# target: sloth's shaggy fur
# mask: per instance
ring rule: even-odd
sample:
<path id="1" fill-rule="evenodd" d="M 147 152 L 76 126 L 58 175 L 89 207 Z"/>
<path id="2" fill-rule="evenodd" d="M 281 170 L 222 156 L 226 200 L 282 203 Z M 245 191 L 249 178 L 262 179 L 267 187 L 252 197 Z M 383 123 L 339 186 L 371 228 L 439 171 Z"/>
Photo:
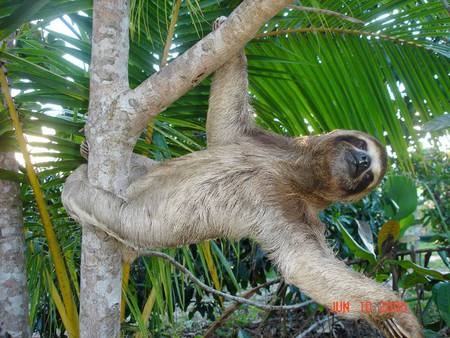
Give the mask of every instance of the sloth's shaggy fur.
<path id="1" fill-rule="evenodd" d="M 291 138 L 272 134 L 253 125 L 253 113 L 247 93 L 246 57 L 241 53 L 217 71 L 212 84 L 207 126 L 208 148 L 170 161 L 158 163 L 136 156 L 131 164 L 132 181 L 125 200 L 88 184 L 87 166 L 81 166 L 67 180 L 63 193 L 63 202 L 70 214 L 82 223 L 99 227 L 134 249 L 172 247 L 222 237 L 236 239 L 247 237 L 255 239 L 269 254 L 281 273 L 288 282 L 294 284 L 320 304 L 330 307 L 333 302 L 350 301 L 350 312 L 340 314 L 348 318 L 363 318 L 373 323 L 391 337 L 422 337 L 420 325 L 410 312 L 385 314 L 360 312 L 360 303 L 366 301 L 374 303 L 400 300 L 393 292 L 349 268 L 337 258 L 326 244 L 323 225 L 317 217 L 318 212 L 335 201 L 354 201 L 364 196 L 380 182 L 386 170 L 386 152 L 376 139 L 362 132 L 341 130 L 322 135 Z M 394 317 L 394 326 L 385 325 L 390 317 Z"/>

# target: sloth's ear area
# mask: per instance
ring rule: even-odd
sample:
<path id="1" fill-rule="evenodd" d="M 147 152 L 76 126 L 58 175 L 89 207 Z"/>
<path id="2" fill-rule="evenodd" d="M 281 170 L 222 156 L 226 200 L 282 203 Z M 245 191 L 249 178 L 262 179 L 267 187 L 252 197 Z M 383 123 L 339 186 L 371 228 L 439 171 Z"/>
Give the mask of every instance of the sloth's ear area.
<path id="1" fill-rule="evenodd" d="M 367 151 L 371 157 L 372 157 L 376 160 L 374 163 L 373 168 L 376 184 L 375 182 L 375 186 L 379 184 L 384 176 L 387 170 L 388 165 L 387 160 L 387 155 L 386 148 L 376 139 L 368 134 L 369 138 L 368 147 Z"/>
<path id="2" fill-rule="evenodd" d="M 325 135 L 309 135 L 305 136 L 299 136 L 294 138 L 294 145 L 300 149 L 301 151 L 301 155 L 305 155 L 305 154 L 314 152 L 316 150 L 323 148 L 323 143 Z"/>

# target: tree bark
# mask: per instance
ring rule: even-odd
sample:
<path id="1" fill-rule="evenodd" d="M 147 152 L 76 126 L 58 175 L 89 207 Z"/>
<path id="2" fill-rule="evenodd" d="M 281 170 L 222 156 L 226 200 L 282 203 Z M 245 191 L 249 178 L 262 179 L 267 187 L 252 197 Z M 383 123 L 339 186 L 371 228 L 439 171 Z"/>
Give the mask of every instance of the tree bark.
<path id="1" fill-rule="evenodd" d="M 129 89 L 128 80 L 129 20 L 127 0 L 94 0 L 94 7 L 91 66 L 89 116 L 86 127 L 86 136 L 90 147 L 88 167 L 89 181 L 94 185 L 125 198 L 125 190 L 129 183 L 129 172 L 132 150 L 137 139 L 144 129 L 150 117 L 156 115 L 223 64 L 227 59 L 238 52 L 254 35 L 263 24 L 293 0 L 244 0 L 221 27 L 204 38 L 185 53 L 146 80 L 134 90 Z M 82 252 L 80 314 L 80 337 L 118 337 L 120 328 L 119 315 L 121 291 L 121 259 L 120 246 L 116 241 L 90 226 L 84 223 L 82 242 Z"/>
<path id="2" fill-rule="evenodd" d="M 125 149 L 128 121 L 119 118 L 125 114 L 115 114 L 114 103 L 115 97 L 128 88 L 128 52 L 129 48 L 128 31 L 129 25 L 128 0 L 94 0 L 90 88 L 89 116 L 86 128 L 86 135 L 90 145 L 89 164 L 89 179 L 93 184 L 110 191 L 120 194 L 127 182 L 128 166 L 122 165 L 122 161 L 129 161 L 131 154 L 129 147 Z M 118 337 L 120 332 L 120 311 L 122 262 L 119 244 L 112 238 L 90 226 L 84 226 L 82 236 L 80 315 L 80 337 Z"/>
<path id="3" fill-rule="evenodd" d="M 27 282 L 25 264 L 25 242 L 23 228 L 22 207 L 22 203 L 20 199 L 20 188 L 19 183 L 11 181 L 0 180 L 0 337 L 30 337 L 28 321 L 28 301 Z M 18 172 L 18 164 L 12 152 L 0 153 L 0 168 Z"/>

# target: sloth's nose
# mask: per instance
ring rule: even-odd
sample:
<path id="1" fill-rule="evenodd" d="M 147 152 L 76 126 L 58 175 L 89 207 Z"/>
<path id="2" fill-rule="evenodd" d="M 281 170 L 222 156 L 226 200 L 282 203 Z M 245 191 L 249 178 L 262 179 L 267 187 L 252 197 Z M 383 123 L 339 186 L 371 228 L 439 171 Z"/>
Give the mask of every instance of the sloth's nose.
<path id="1" fill-rule="evenodd" d="M 356 150 L 351 150 L 346 154 L 348 154 L 346 157 L 349 164 L 350 171 L 351 175 L 355 178 L 359 176 L 370 167 L 371 162 L 371 158 L 365 152 Z"/>
<path id="2" fill-rule="evenodd" d="M 370 157 L 364 152 L 356 151 L 354 151 L 353 154 L 356 164 L 356 172 L 357 176 L 358 176 L 370 167 L 371 161 Z"/>
<path id="3" fill-rule="evenodd" d="M 357 159 L 358 166 L 360 166 L 366 169 L 370 166 L 370 159 L 366 154 L 362 153 L 358 153 L 356 157 Z"/>

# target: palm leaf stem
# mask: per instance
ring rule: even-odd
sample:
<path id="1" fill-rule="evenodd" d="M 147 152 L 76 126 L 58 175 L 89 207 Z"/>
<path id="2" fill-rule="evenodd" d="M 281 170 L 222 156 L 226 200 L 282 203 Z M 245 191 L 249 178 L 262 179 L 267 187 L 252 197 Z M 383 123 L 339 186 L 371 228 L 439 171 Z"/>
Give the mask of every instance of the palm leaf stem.
<path id="1" fill-rule="evenodd" d="M 281 36 L 289 34 L 302 33 L 312 33 L 316 32 L 321 33 L 337 33 L 344 34 L 359 35 L 378 38 L 394 42 L 400 44 L 408 44 L 420 48 L 427 48 L 423 45 L 414 41 L 407 40 L 393 36 L 372 32 L 353 29 L 340 28 L 322 27 L 309 27 L 307 28 L 300 28 L 279 30 L 263 33 L 257 34 L 254 39 L 261 39 L 266 37 Z"/>

